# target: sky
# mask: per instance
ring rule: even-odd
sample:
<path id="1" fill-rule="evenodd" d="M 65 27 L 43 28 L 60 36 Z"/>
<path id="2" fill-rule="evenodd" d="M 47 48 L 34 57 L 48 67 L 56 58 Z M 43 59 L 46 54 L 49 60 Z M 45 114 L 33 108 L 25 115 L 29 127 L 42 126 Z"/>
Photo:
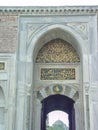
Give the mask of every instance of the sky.
<path id="1" fill-rule="evenodd" d="M 77 5 L 75 6 L 88 5 L 98 5 L 98 0 L 0 0 L 0 6 L 69 6 L 67 5 L 72 6 L 73 4 L 73 6 Z"/>
<path id="2" fill-rule="evenodd" d="M 52 111 L 54 112 L 50 112 L 48 115 L 49 121 L 49 126 L 51 126 L 58 120 L 60 120 L 68 126 L 69 126 L 68 115 L 68 114 L 62 111 Z"/>

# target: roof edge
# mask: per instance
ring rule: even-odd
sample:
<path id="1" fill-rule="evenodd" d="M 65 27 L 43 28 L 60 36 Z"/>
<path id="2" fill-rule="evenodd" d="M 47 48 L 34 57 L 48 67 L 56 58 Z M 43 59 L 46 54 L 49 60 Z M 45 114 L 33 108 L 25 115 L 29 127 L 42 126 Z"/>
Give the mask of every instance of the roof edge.
<path id="1" fill-rule="evenodd" d="M 75 14 L 80 13 L 78 14 L 82 13 L 85 14 L 94 13 L 98 12 L 98 6 L 0 6 L 0 14 L 3 14 L 1 13 L 5 14 L 9 13 L 10 14 Z"/>

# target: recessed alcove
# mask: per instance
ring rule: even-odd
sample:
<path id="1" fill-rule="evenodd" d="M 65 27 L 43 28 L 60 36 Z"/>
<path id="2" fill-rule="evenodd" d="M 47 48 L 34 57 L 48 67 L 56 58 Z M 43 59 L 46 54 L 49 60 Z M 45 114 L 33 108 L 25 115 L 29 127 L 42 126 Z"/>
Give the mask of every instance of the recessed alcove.
<path id="1" fill-rule="evenodd" d="M 34 65 L 34 89 L 37 97 L 34 99 L 38 100 L 38 108 L 41 108 L 42 106 L 42 109 L 38 110 L 41 115 L 41 120 L 39 120 L 41 124 L 39 126 L 41 125 L 41 130 L 46 130 L 46 118 L 48 113 L 53 111 L 54 110 L 60 110 L 64 112 L 67 112 L 69 120 L 69 130 L 75 130 L 75 116 L 73 120 L 72 114 L 73 109 L 76 109 L 74 108 L 74 104 L 79 98 L 79 91 L 80 71 L 80 58 L 76 50 L 73 46 L 73 45 L 66 41 L 60 38 L 55 38 L 57 39 L 53 39 L 47 42 L 41 47 L 36 55 L 36 57 Z M 59 104 L 63 104 L 60 106 L 58 105 L 56 104 L 56 100 L 53 102 L 52 102 L 57 95 L 58 99 L 57 100 Z M 49 97 L 52 97 L 48 100 L 52 100 L 48 103 L 45 102 Z M 68 104 L 67 108 L 64 108 L 64 104 Z M 74 115 L 75 115 L 75 111 L 74 110 Z M 53 107 L 54 104 L 54 108 L 50 108 Z M 45 105 L 48 104 L 49 106 Z M 73 102 L 72 103 L 72 104 L 69 103 Z M 56 107 L 55 107 L 56 105 L 58 106 Z M 72 86 L 69 85 L 71 84 Z"/>
<path id="2" fill-rule="evenodd" d="M 80 58 L 77 52 L 73 46 L 69 43 L 68 42 L 63 40 L 59 38 L 58 38 L 50 41 L 43 45 L 41 49 L 39 51 L 36 57 L 36 59 L 34 65 L 34 81 L 37 87 L 38 86 L 41 84 L 45 84 L 43 83 L 45 82 L 49 83 L 49 81 L 56 82 L 65 82 L 66 79 L 66 83 L 79 83 L 80 77 Z"/>
<path id="3" fill-rule="evenodd" d="M 35 123 L 34 130 L 36 126 L 37 128 L 41 130 L 46 130 L 46 117 L 48 113 L 45 113 L 47 109 L 57 103 L 49 103 L 48 102 L 49 106 L 43 110 L 43 106 L 45 107 L 46 105 L 47 104 L 43 105 L 43 102 L 50 97 L 58 95 L 62 96 L 57 99 L 57 102 L 59 99 L 59 103 L 62 102 L 62 104 L 67 101 L 66 99 L 69 99 L 74 103 L 71 104 L 73 107 L 66 108 L 72 111 L 68 112 L 67 112 L 69 120 L 69 130 L 76 130 L 76 126 L 78 129 L 77 118 L 78 114 L 79 116 L 77 109 L 78 107 L 77 102 L 82 98 L 80 93 L 79 90 L 83 90 L 82 89 L 80 85 L 81 77 L 82 74 L 80 70 L 81 70 L 81 63 L 82 55 L 81 57 L 82 50 L 79 51 L 80 44 L 79 47 L 77 41 L 77 40 L 66 31 L 65 33 L 63 29 L 59 27 L 56 28 L 56 29 L 52 29 L 47 32 L 38 39 L 35 47 L 34 48 L 34 56 L 33 58 L 34 64 L 33 78 L 34 92 L 36 96 L 32 97 L 36 100 L 34 101 L 33 102 L 34 106 L 35 112 L 36 110 L 37 115 L 34 120 L 35 120 L 34 125 Z M 66 113 L 66 109 L 63 109 L 63 104 L 61 109 L 60 107 L 54 109 L 60 110 Z M 63 101 L 61 97 L 65 97 L 67 98 Z M 51 108 L 50 112 L 53 111 Z M 50 99 L 53 100 L 54 97 Z M 69 105 L 70 101 L 69 100 L 68 103 Z M 75 111 L 76 109 L 77 113 Z M 41 119 L 40 117 L 41 114 Z M 38 121 L 39 123 L 36 122 Z"/>

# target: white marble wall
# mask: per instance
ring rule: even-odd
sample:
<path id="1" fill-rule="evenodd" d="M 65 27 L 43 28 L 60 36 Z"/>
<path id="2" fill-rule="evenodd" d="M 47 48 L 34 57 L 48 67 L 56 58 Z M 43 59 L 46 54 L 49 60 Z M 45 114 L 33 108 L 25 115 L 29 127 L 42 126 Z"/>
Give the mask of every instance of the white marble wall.
<path id="1" fill-rule="evenodd" d="M 1 52 L 0 57 L 0 62 L 3 62 L 5 64 L 5 68 L 2 70 L 0 70 L 0 104 L 1 109 L 0 107 L 0 112 L 1 114 L 0 119 L 2 123 L 0 129 L 1 130 L 13 130 L 14 126 L 15 117 L 15 113 L 16 97 L 16 56 L 12 54 L 2 54 Z M 2 98 L 2 102 L 1 104 L 1 100 Z M 1 106 L 2 105 L 3 102 L 3 106 Z"/>
<path id="2" fill-rule="evenodd" d="M 94 41 L 91 36 L 90 38 L 91 33 L 89 32 L 92 32 L 92 36 L 97 33 L 94 27 L 95 27 L 96 26 L 96 16 L 88 17 L 90 16 L 70 16 L 62 17 L 64 16 L 49 17 L 47 16 L 42 19 L 39 17 L 30 18 L 28 17 L 21 17 L 20 20 L 20 30 L 20 44 L 19 48 L 20 52 L 19 59 L 19 64 L 22 64 L 22 59 L 24 62 L 24 69 L 22 73 L 23 74 L 25 72 L 29 73 L 28 72 L 26 69 L 25 62 L 31 62 L 33 68 L 29 69 L 32 70 L 34 78 L 32 77 L 34 80 L 31 81 L 30 77 L 26 79 L 22 78 L 23 76 L 21 75 L 19 79 L 24 85 L 29 83 L 30 86 L 32 86 L 32 90 L 35 91 L 35 87 L 39 87 L 40 83 L 38 80 L 38 72 L 34 70 L 33 64 L 34 64 L 36 56 L 38 51 L 42 46 L 44 44 L 50 40 L 58 37 L 63 39 L 69 42 L 75 47 L 77 51 L 80 56 L 81 61 L 80 74 L 80 82 L 78 86 L 79 88 L 79 102 L 80 106 L 76 106 L 76 110 L 77 116 L 76 125 L 76 129 L 87 130 L 91 129 L 89 124 L 90 124 L 89 116 L 90 112 L 86 110 L 88 110 L 89 98 L 86 100 L 85 90 L 87 94 L 90 87 L 91 78 L 90 80 L 91 62 L 89 58 L 91 52 L 90 50 L 92 42 L 95 44 L 96 42 L 95 38 Z M 34 108 L 33 112 L 32 113 L 33 117 L 30 119 L 33 119 L 33 129 L 36 129 L 38 122 L 36 121 L 35 110 L 37 110 L 37 108 L 39 108 L 37 104 L 37 98 L 34 99 L 32 98 L 33 105 L 31 109 Z M 18 105 L 19 111 L 23 110 L 20 116 L 18 112 L 17 114 L 21 117 L 21 119 L 24 123 L 23 115 L 24 112 L 22 104 L 19 109 L 19 102 L 20 102 L 24 104 L 26 96 L 21 96 L 24 97 L 24 102 L 23 100 L 19 100 Z M 25 123 L 19 125 L 18 123 L 18 129 L 22 130 L 25 125 Z M 25 85 L 22 89 L 25 93 L 26 86 Z M 23 36 L 27 37 L 27 39 L 22 39 Z M 94 23 L 95 24 L 92 28 L 92 23 Z M 61 23 L 65 21 L 65 25 Z M 25 47 L 27 43 L 28 47 L 28 48 Z M 42 82 L 40 86 L 43 86 Z M 30 71 L 31 76 L 33 75 Z M 26 54 L 26 49 L 28 50 Z M 40 108 L 39 110 L 38 114 L 40 112 Z M 35 81 L 37 81 L 37 85 L 36 83 Z M 57 83 L 57 81 L 54 82 Z M 18 119 L 17 122 L 19 122 Z M 80 120 L 77 119 L 79 118 Z"/>

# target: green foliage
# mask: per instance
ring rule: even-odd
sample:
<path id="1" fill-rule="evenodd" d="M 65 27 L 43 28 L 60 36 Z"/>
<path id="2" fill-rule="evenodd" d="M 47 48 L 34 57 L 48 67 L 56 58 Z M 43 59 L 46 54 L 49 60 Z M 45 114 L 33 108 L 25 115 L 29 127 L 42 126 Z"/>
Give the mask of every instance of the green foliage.
<path id="1" fill-rule="evenodd" d="M 57 121 L 51 126 L 47 126 L 47 130 L 69 130 L 67 126 L 61 121 L 57 120 L 59 121 Z"/>
<path id="2" fill-rule="evenodd" d="M 53 127 L 52 126 L 48 126 L 47 129 L 48 130 L 53 130 Z"/>

